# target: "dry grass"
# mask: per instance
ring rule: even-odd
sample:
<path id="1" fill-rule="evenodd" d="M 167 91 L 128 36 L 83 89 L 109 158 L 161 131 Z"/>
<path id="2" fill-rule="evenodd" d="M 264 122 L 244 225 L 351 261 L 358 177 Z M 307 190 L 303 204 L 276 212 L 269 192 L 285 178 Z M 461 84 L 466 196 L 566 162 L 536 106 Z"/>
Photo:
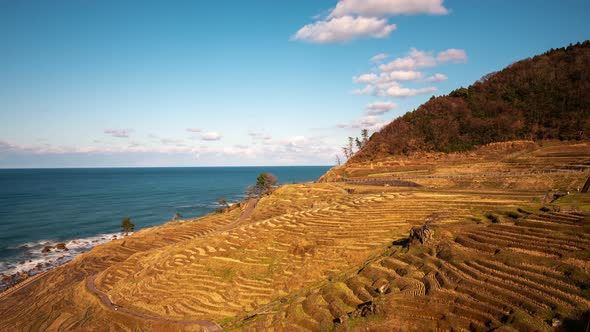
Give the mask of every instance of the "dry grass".
<path id="1" fill-rule="evenodd" d="M 556 186 L 567 189 L 585 180 L 588 173 L 562 173 L 528 174 L 540 170 L 559 170 L 590 165 L 590 150 L 587 144 L 537 146 L 521 142 L 487 147 L 470 154 L 418 156 L 401 160 L 386 160 L 377 165 L 356 165 L 334 171 L 369 178 L 399 176 L 418 182 L 424 187 L 411 188 L 348 184 L 341 182 L 286 185 L 261 200 L 250 216 L 236 223 L 242 211 L 238 208 L 194 220 L 168 223 L 98 247 L 4 298 L 0 304 L 0 330 L 194 330 L 199 327 L 150 321 L 108 310 L 83 286 L 86 276 L 97 274 L 96 286 L 117 305 L 150 315 L 179 319 L 202 319 L 223 322 L 228 329 L 316 330 L 370 328 L 383 331 L 394 325 L 398 330 L 463 329 L 548 330 L 547 320 L 572 318 L 589 308 L 590 293 L 580 285 L 588 284 L 590 252 L 590 221 L 578 212 L 588 212 L 589 204 L 584 195 L 569 195 L 551 205 L 549 214 L 539 212 L 545 189 Z M 422 224 L 434 212 L 443 216 L 434 223 L 436 241 L 426 246 L 411 246 L 409 251 L 391 243 L 405 237 L 411 226 Z M 378 313 L 360 318 L 358 306 L 368 300 L 379 305 Z M 348 317 L 342 325 L 334 326 L 334 318 Z M 496 215 L 498 223 L 491 222 L 485 215 Z M 481 176 L 505 171 L 507 176 Z M 387 284 L 385 295 L 375 290 Z M 508 175 L 517 171 L 528 175 Z M 441 178 L 424 178 L 435 174 Z"/>

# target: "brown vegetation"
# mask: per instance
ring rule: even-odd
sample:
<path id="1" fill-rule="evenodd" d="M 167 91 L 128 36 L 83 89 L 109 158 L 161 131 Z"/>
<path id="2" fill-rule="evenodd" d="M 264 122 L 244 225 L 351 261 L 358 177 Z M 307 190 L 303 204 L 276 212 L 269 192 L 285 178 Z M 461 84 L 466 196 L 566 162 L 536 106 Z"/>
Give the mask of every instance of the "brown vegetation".
<path id="1" fill-rule="evenodd" d="M 555 139 L 564 140 L 581 140 L 590 138 L 590 54 L 590 40 L 563 48 L 554 49 L 540 55 L 514 63 L 501 71 L 487 75 L 469 87 L 457 89 L 446 96 L 434 97 L 416 110 L 397 119 L 372 136 L 369 142 L 350 159 L 354 162 L 359 162 L 379 159 L 389 155 L 409 154 L 421 151 L 431 151 L 450 152 L 471 150 L 476 146 L 496 142 L 522 139 L 533 140 Z"/>
<path id="2" fill-rule="evenodd" d="M 534 174 L 526 172 L 539 169 L 561 169 L 565 165 L 590 165 L 589 144 L 552 143 L 541 146 L 520 143 L 488 146 L 475 156 L 465 155 L 404 159 L 403 165 L 391 159 L 376 167 L 358 164 L 355 169 L 343 168 L 343 172 L 367 178 L 389 177 L 393 174 L 411 177 L 422 187 L 401 187 L 334 182 L 282 186 L 256 202 L 231 206 L 226 212 L 191 220 L 177 221 L 145 230 L 98 247 L 63 266 L 54 269 L 20 287 L 0 295 L 0 330 L 96 330 L 191 331 L 203 328 L 197 321 L 217 322 L 226 329 L 263 330 L 346 330 L 369 327 L 375 330 L 445 329 L 499 330 L 548 330 L 552 324 L 575 324 L 590 307 L 590 296 L 584 285 L 590 284 L 590 222 L 586 215 L 590 209 L 590 201 L 582 194 L 570 194 L 544 205 L 540 202 L 548 189 L 557 184 L 582 186 L 588 172 Z M 404 246 L 410 229 L 427 222 L 436 235 L 423 245 Z M 513 171 L 523 183 L 540 175 L 543 186 L 506 190 L 513 177 Z M 498 155 L 517 159 L 519 166 L 502 176 L 505 164 L 490 157 Z M 476 175 L 492 172 L 496 175 L 481 183 Z M 459 159 L 478 160 L 477 170 Z M 97 294 L 107 296 L 112 307 L 103 303 Z M 429 173 L 443 178 L 420 178 Z M 427 166 L 427 173 L 414 172 Z"/>

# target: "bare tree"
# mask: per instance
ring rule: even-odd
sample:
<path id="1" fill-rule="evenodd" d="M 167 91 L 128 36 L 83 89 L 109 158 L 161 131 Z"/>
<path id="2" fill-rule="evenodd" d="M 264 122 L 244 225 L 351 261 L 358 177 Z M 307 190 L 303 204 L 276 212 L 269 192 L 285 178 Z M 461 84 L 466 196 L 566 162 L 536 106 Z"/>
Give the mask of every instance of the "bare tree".
<path id="1" fill-rule="evenodd" d="M 335 157 L 336 164 L 339 166 L 341 165 L 341 160 L 338 154 L 336 154 Z"/>
<path id="2" fill-rule="evenodd" d="M 361 141 L 360 141 L 358 137 L 356 137 L 355 139 L 355 143 L 358 151 L 359 150 L 362 149 L 363 145 Z"/>
<path id="3" fill-rule="evenodd" d="M 369 136 L 368 131 L 367 129 L 362 129 L 361 134 L 362 140 L 361 142 L 363 147 L 367 144 L 369 140 Z"/>
<path id="4" fill-rule="evenodd" d="M 347 148 L 348 148 L 349 155 L 351 158 L 354 154 L 353 146 L 354 142 L 354 141 L 353 137 L 348 137 L 348 144 Z"/>
<path id="5" fill-rule="evenodd" d="M 350 159 L 351 156 L 350 156 L 348 148 L 345 146 L 343 147 L 342 148 L 343 152 L 346 158 L 346 159 Z"/>

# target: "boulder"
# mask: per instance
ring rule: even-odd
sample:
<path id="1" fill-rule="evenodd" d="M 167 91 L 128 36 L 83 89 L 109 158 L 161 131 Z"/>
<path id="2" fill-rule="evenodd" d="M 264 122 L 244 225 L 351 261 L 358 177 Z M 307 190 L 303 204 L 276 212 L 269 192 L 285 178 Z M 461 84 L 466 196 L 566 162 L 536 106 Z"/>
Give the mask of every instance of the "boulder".
<path id="1" fill-rule="evenodd" d="M 61 242 L 63 243 L 58 243 L 55 247 L 56 249 L 63 250 L 68 250 L 65 243 Z"/>
<path id="2" fill-rule="evenodd" d="M 373 283 L 374 291 L 380 294 L 385 294 L 389 289 L 390 285 L 389 281 L 383 278 L 381 278 L 379 279 Z"/>
<path id="3" fill-rule="evenodd" d="M 43 253 L 47 253 L 51 251 L 51 250 L 55 248 L 52 246 L 48 246 L 44 247 L 41 251 Z"/>

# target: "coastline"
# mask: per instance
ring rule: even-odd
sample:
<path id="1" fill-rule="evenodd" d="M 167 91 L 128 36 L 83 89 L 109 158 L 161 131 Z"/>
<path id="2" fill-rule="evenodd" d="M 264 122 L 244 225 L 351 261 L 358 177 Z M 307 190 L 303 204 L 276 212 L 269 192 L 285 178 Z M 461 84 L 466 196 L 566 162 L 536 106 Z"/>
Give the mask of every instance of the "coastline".
<path id="1" fill-rule="evenodd" d="M 58 169 L 0 169 L 0 177 L 4 184 L 1 195 L 0 213 L 3 217 L 0 229 L 0 291 L 43 271 L 62 265 L 99 244 L 107 242 L 115 235 L 119 237 L 120 221 L 123 216 L 130 216 L 141 230 L 165 224 L 177 213 L 184 215 L 179 219 L 190 219 L 202 217 L 221 207 L 216 200 L 223 198 L 230 203 L 244 200 L 243 190 L 262 172 L 270 172 L 277 175 L 283 183 L 297 183 L 314 181 L 328 170 L 328 166 L 294 167 L 255 167 L 241 167 L 121 168 L 82 169 L 78 168 Z M 45 247 L 61 244 L 67 248 L 41 253 Z M 32 187 L 30 180 L 42 179 Z"/>
<path id="2" fill-rule="evenodd" d="M 174 222 L 182 223 L 186 221 L 199 219 L 217 212 L 211 212 L 201 216 L 189 219 L 170 220 L 158 225 L 147 227 L 137 231 L 125 235 L 121 232 L 105 234 L 62 242 L 43 240 L 33 243 L 22 244 L 25 246 L 35 247 L 37 253 L 41 253 L 36 258 L 26 262 L 20 262 L 9 272 L 0 272 L 0 298 L 4 297 L 36 280 L 55 268 L 66 264 L 73 260 L 77 257 L 86 253 L 99 246 L 119 239 L 123 239 L 140 231 L 152 230 Z M 212 233 L 217 234 L 227 230 L 229 226 L 234 226 L 250 216 L 254 210 L 259 199 L 244 199 L 246 200 L 229 203 L 230 210 L 236 207 L 243 209 L 240 216 L 236 221 Z M 48 252 L 43 253 L 44 249 L 49 247 L 53 248 Z M 65 249 L 56 249 L 63 244 Z"/>
<path id="3" fill-rule="evenodd" d="M 98 235 L 66 241 L 41 240 L 36 242 L 23 244 L 17 247 L 20 249 L 27 249 L 26 254 L 28 258 L 15 263 L 2 262 L 3 265 L 0 271 L 0 294 L 3 294 L 19 285 L 48 271 L 56 267 L 66 264 L 80 255 L 85 253 L 102 244 L 125 237 L 123 233 L 118 232 Z"/>

